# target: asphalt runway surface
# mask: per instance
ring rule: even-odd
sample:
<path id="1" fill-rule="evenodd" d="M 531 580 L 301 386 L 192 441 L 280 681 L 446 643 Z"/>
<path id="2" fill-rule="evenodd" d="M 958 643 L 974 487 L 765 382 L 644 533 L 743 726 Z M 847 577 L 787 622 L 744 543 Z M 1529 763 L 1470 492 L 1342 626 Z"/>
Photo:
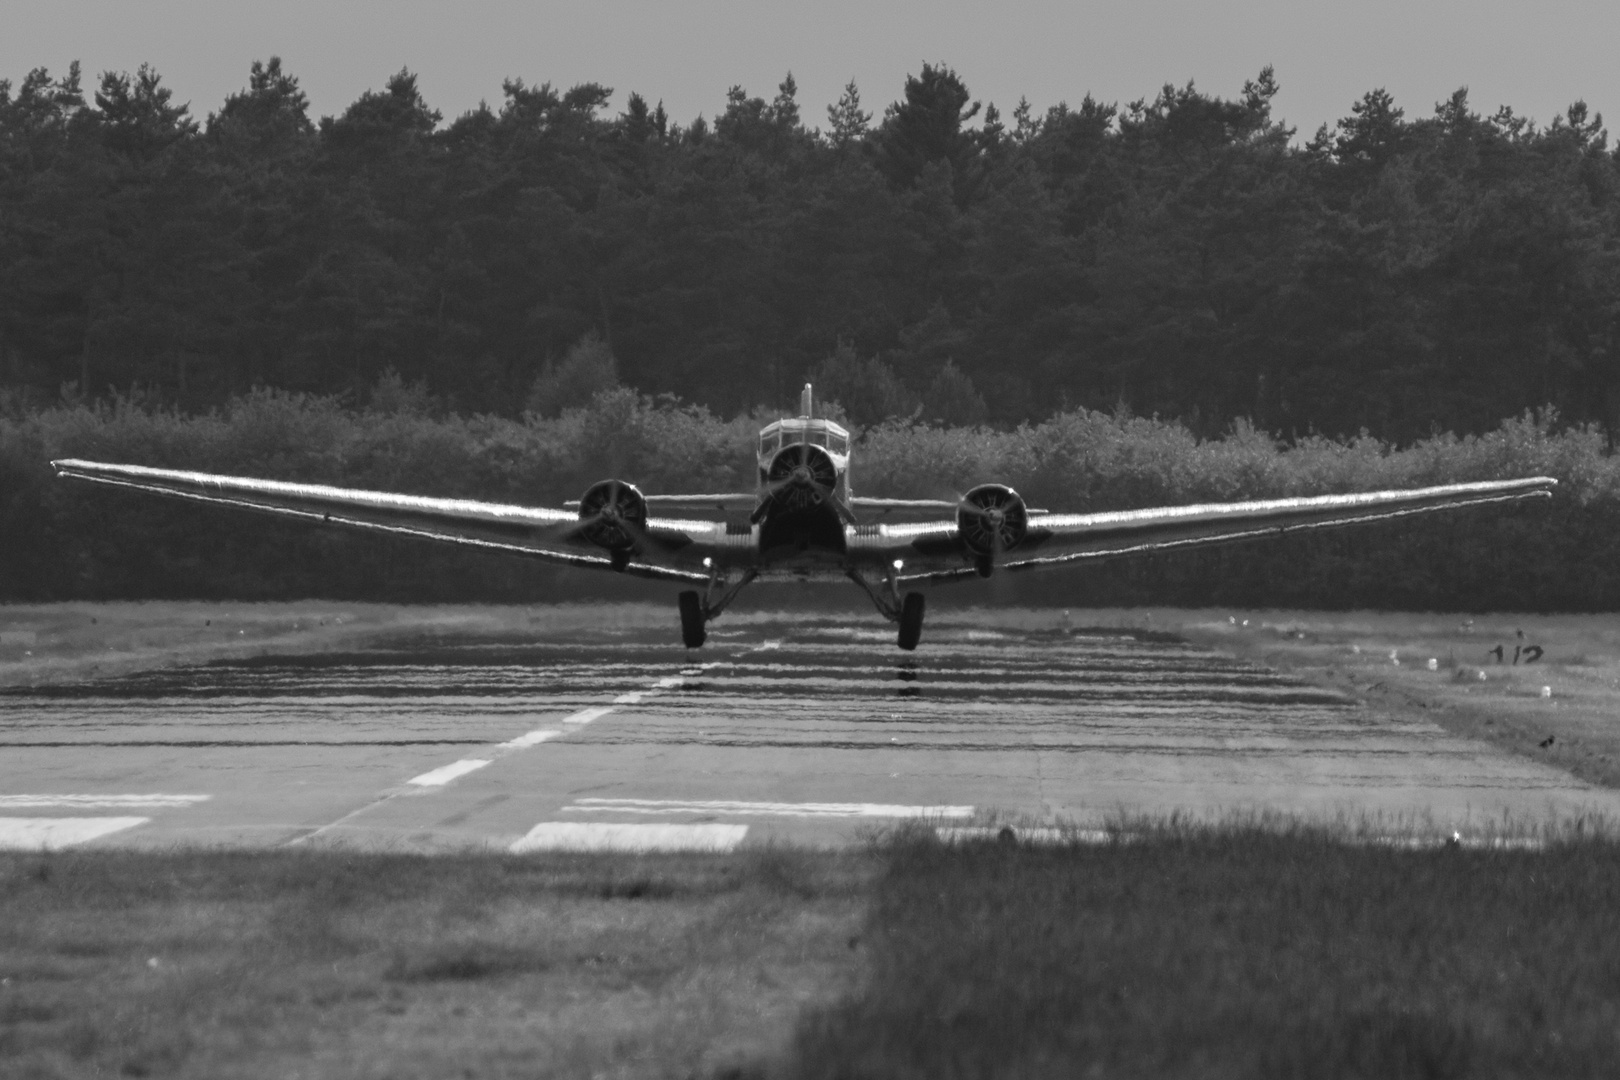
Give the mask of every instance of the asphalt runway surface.
<path id="1" fill-rule="evenodd" d="M 529 640 L 402 641 L 362 652 L 224 662 L 62 686 L 0 690 L 0 847 L 345 846 L 376 850 L 725 849 L 777 841 L 840 845 L 909 819 L 952 828 L 1013 820 L 1098 826 L 1123 814 L 1219 816 L 1257 811 L 1448 830 L 1508 819 L 1523 823 L 1592 811 L 1620 817 L 1620 793 L 1589 786 L 1556 769 L 1448 735 L 1434 724 L 1382 714 L 1343 695 L 1168 636 L 1122 631 L 1021 631 L 931 624 L 916 654 L 896 651 L 889 628 L 819 616 L 715 623 L 708 647 L 691 653 L 648 631 L 539 632 Z"/>

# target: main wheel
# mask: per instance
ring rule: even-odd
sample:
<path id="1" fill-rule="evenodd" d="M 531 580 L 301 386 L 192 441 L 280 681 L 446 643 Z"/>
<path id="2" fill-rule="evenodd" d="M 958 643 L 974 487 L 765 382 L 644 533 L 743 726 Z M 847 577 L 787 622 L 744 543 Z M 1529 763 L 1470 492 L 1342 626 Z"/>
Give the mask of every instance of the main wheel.
<path id="1" fill-rule="evenodd" d="M 899 622 L 898 647 L 903 650 L 910 651 L 915 649 L 920 639 L 925 607 L 925 598 L 922 593 L 910 592 L 904 598 Z"/>
<path id="2" fill-rule="evenodd" d="M 683 642 L 687 648 L 699 648 L 704 644 L 706 637 L 706 627 L 701 599 L 697 591 L 682 591 L 678 598 L 682 629 Z"/>

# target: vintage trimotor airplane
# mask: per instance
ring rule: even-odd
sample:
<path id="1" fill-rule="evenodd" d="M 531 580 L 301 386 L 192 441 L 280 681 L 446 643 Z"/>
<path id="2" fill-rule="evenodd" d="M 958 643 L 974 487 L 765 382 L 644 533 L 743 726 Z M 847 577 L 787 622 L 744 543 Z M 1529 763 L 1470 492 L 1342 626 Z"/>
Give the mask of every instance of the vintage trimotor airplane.
<path id="1" fill-rule="evenodd" d="M 925 595 L 902 587 L 922 581 L 942 581 L 1259 537 L 1454 508 L 1549 496 L 1556 480 L 1536 477 L 1392 491 L 1074 514 L 1031 509 L 1010 486 L 983 482 L 955 501 L 860 498 L 851 490 L 849 432 L 837 423 L 813 416 L 811 386 L 804 387 L 799 417 L 774 421 L 759 432 L 757 492 L 713 495 L 644 494 L 628 481 L 600 481 L 560 510 L 73 460 L 53 461 L 58 475 L 193 500 L 511 552 L 569 565 L 604 569 L 702 586 L 679 593 L 683 642 L 692 649 L 704 644 L 707 622 L 719 615 L 746 585 L 758 579 L 853 580 L 898 628 L 898 647 L 913 650 L 920 640 Z M 655 513 L 713 514 L 720 519 L 651 516 Z M 943 512 L 947 517 L 909 521 L 904 518 Z"/>

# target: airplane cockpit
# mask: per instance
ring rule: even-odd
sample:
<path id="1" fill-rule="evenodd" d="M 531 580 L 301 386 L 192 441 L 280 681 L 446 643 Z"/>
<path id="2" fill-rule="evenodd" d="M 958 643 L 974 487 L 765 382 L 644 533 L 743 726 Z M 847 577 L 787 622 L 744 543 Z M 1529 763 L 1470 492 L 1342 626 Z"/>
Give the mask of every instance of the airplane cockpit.
<path id="1" fill-rule="evenodd" d="M 849 452 L 849 433 L 833 421 L 799 418 L 774 422 L 761 431 L 759 453 L 762 458 L 769 458 L 783 447 L 805 443 L 827 449 L 830 453 L 842 457 L 847 457 Z"/>

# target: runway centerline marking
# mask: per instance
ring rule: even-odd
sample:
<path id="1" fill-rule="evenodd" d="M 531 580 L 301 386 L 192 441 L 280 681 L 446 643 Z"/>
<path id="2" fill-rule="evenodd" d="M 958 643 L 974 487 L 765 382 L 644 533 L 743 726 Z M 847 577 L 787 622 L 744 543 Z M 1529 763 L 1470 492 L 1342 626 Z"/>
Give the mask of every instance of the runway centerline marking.
<path id="1" fill-rule="evenodd" d="M 807 803 L 755 802 L 728 800 L 663 800 L 624 798 L 589 797 L 578 799 L 561 809 L 566 813 L 595 813 L 606 812 L 649 815 L 670 814 L 714 814 L 738 816 L 784 816 L 821 818 L 834 817 L 927 818 L 956 819 L 972 817 L 974 806 L 873 804 L 867 803 Z"/>
<path id="2" fill-rule="evenodd" d="M 0 849 L 19 850 L 55 850 L 83 843 L 150 822 L 150 817 L 83 817 L 61 818 L 25 817 L 0 817 Z"/>
<path id="3" fill-rule="evenodd" d="M 512 750 L 525 749 L 564 734 L 560 730 L 550 729 L 538 729 L 503 743 L 498 744 L 499 748 Z"/>
<path id="4" fill-rule="evenodd" d="M 438 787 L 443 786 L 458 778 L 491 764 L 490 759 L 464 759 L 408 779 L 408 784 L 424 787 Z"/>
<path id="5" fill-rule="evenodd" d="M 564 731 L 553 728 L 536 729 L 501 743 L 493 744 L 486 752 L 489 757 L 464 759 L 413 777 L 397 788 L 327 824 L 300 832 L 285 842 L 284 846 L 294 846 L 317 838 L 413 789 L 416 795 L 443 789 L 455 780 L 483 768 L 499 758 L 550 741 L 613 713 L 617 705 L 636 703 L 685 684 L 686 680 L 728 661 L 716 660 L 683 668 L 679 674 L 660 678 L 648 690 L 628 692 L 619 696 L 612 705 L 588 707 L 563 718 Z M 751 653 L 780 647 L 780 641 L 770 640 L 736 655 L 740 657 Z M 678 829 L 686 826 L 668 826 Z"/>
<path id="6" fill-rule="evenodd" d="M 592 722 L 615 711 L 612 706 L 598 706 L 585 709 L 563 718 L 562 723 L 569 725 L 583 726 Z"/>
<path id="7" fill-rule="evenodd" d="M 209 800 L 212 796 L 204 794 L 14 794 L 0 796 L 0 810 L 27 808 L 139 809 L 186 808 Z"/>

